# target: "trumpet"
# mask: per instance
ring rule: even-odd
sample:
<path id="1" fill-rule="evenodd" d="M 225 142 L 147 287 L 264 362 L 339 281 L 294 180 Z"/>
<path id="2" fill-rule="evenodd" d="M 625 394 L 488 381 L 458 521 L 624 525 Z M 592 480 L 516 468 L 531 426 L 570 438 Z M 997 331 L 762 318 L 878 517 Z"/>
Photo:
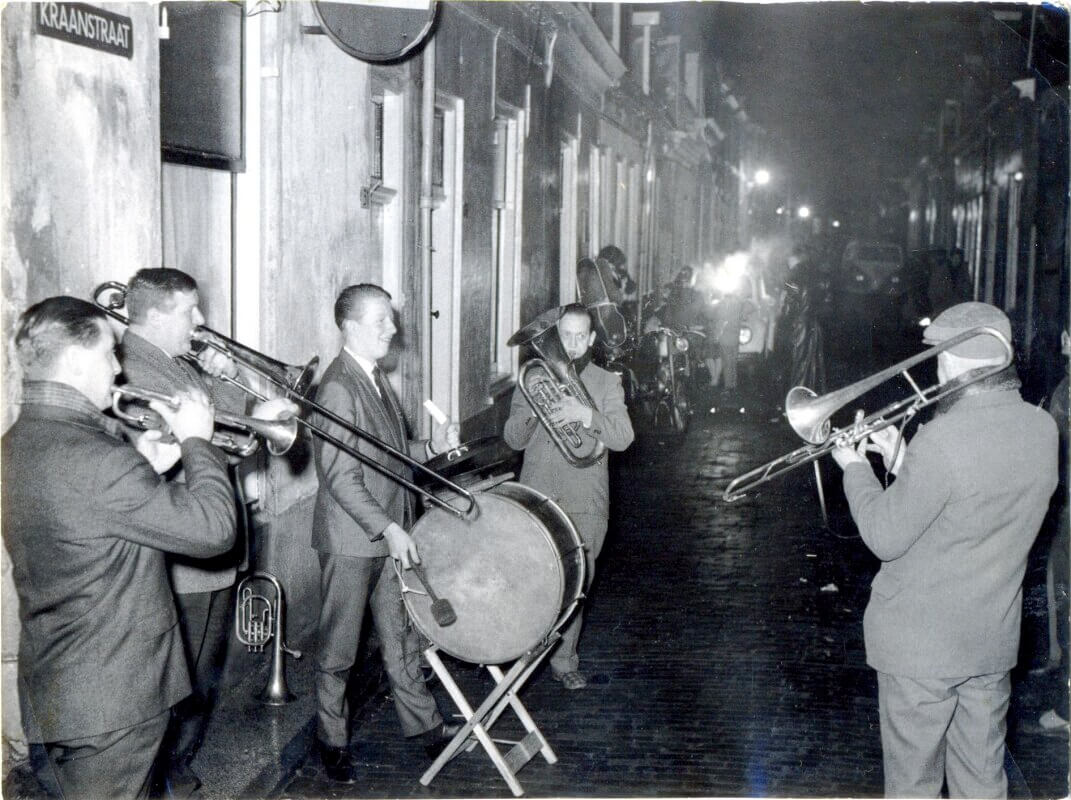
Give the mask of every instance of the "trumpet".
<path id="1" fill-rule="evenodd" d="M 463 508 L 459 508 L 416 483 L 400 476 L 370 456 L 338 438 L 325 429 L 301 417 L 293 417 L 294 422 L 308 428 L 310 432 L 369 467 L 397 482 L 456 517 L 470 519 L 479 514 L 479 508 L 474 494 L 413 458 L 306 396 L 310 388 L 319 359 L 315 357 L 303 367 L 285 364 L 237 342 L 205 326 L 194 329 L 193 339 L 202 346 L 212 348 L 245 367 L 284 392 L 288 397 L 349 433 L 362 439 L 418 472 L 450 489 L 454 497 L 462 497 L 468 504 Z M 125 305 L 127 286 L 117 282 L 105 282 L 93 290 L 93 303 L 112 318 L 125 325 L 129 325 L 129 319 L 117 310 Z M 225 381 L 261 401 L 269 398 L 236 379 L 219 376 Z M 194 356 L 183 356 L 189 360 L 197 361 Z"/>
<path id="2" fill-rule="evenodd" d="M 562 312 L 558 307 L 544 313 L 515 333 L 507 342 L 508 346 L 529 345 L 539 356 L 530 359 L 521 367 L 517 385 L 562 455 L 573 466 L 581 468 L 596 464 L 606 447 L 602 442 L 589 436 L 584 436 L 579 423 L 556 425 L 549 416 L 564 396 L 571 396 L 595 410 L 595 404 L 576 372 L 563 348 L 556 324 Z"/>
<path id="3" fill-rule="evenodd" d="M 258 653 L 263 651 L 266 644 L 273 639 L 271 668 L 266 686 L 255 698 L 266 704 L 276 706 L 283 705 L 295 699 L 286 682 L 284 652 L 299 660 L 303 654 L 299 651 L 288 648 L 283 640 L 285 633 L 285 609 L 283 588 L 273 573 L 257 571 L 243 579 L 237 589 L 237 601 L 235 613 L 235 632 L 239 641 L 246 646 L 249 652 Z M 254 580 L 268 581 L 274 589 L 274 600 L 266 595 L 256 593 L 247 583 Z"/>
<path id="4" fill-rule="evenodd" d="M 1007 368 L 1013 357 L 1012 345 L 1001 332 L 989 326 L 979 326 L 963 332 L 860 381 L 821 396 L 806 387 L 795 387 L 786 396 L 785 413 L 792 428 L 807 444 L 733 479 L 724 491 L 723 498 L 727 503 L 739 500 L 759 486 L 796 468 L 814 462 L 839 447 L 852 446 L 878 431 L 902 421 L 907 422 L 921 410 L 960 389 L 989 377 Z M 984 335 L 996 338 L 1005 352 L 1000 363 L 972 372 L 968 379 L 943 386 L 939 383 L 924 389 L 918 386 L 907 370 L 971 338 Z M 896 375 L 902 375 L 915 392 L 863 418 L 850 425 L 836 430 L 831 427 L 830 417 L 841 408 Z"/>
<path id="5" fill-rule="evenodd" d="M 222 411 L 215 411 L 215 424 L 232 430 L 214 430 L 211 442 L 219 448 L 243 458 L 255 452 L 259 445 L 259 437 L 264 439 L 270 454 L 281 455 L 288 451 L 296 439 L 297 431 L 297 418 L 267 420 L 230 414 Z M 159 414 L 139 404 L 158 401 L 174 409 L 179 408 L 179 400 L 169 395 L 130 385 L 112 386 L 112 410 L 118 418 L 135 427 L 147 430 L 152 429 L 167 432 L 167 425 Z"/>

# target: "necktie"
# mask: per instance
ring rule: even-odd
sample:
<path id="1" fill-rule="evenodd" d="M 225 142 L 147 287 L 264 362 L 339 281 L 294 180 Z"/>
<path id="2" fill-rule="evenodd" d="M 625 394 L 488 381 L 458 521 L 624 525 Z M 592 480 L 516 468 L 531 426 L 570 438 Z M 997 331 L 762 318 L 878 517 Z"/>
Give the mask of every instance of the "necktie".
<path id="1" fill-rule="evenodd" d="M 396 402 L 392 391 L 381 369 L 376 365 L 373 370 L 373 378 L 384 406 L 390 419 L 397 437 L 399 446 L 404 446 L 405 438 L 403 425 L 400 410 Z"/>

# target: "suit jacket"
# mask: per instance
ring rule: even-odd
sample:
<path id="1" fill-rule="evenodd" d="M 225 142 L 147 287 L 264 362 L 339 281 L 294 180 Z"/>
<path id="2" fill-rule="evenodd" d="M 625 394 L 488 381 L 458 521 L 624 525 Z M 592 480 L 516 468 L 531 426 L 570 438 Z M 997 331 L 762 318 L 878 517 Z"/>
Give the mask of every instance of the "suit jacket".
<path id="1" fill-rule="evenodd" d="M 863 620 L 868 665 L 885 673 L 920 678 L 966 677 L 1005 671 L 1015 665 L 1019 642 L 1023 580 L 1027 556 L 1045 514 L 1057 477 L 1057 430 L 1046 411 L 1023 402 L 1015 389 L 968 394 L 919 430 L 911 442 L 896 480 L 884 491 L 869 466 L 850 464 L 844 472 L 845 493 L 864 542 L 883 562 L 872 584 L 871 596 Z"/>
<path id="2" fill-rule="evenodd" d="M 503 438 L 513 449 L 525 451 L 520 481 L 546 494 L 568 513 L 585 513 L 609 517 L 609 487 L 607 461 L 605 457 L 587 468 L 575 468 L 565 460 L 548 432 L 540 423 L 520 388 L 514 390 L 509 417 L 504 425 Z M 609 450 L 620 451 L 626 449 L 635 437 L 625 402 L 620 376 L 589 363 L 580 374 L 580 378 L 595 404 L 590 429 L 580 431 L 584 435 L 599 439 Z"/>
<path id="3" fill-rule="evenodd" d="M 168 394 L 193 387 L 206 393 L 217 408 L 237 414 L 245 414 L 247 399 L 245 394 L 238 388 L 210 378 L 202 373 L 194 366 L 169 356 L 165 352 L 137 334 L 127 330 L 120 345 L 120 360 L 126 382 L 139 387 Z M 244 542 L 239 542 L 239 546 L 228 552 L 211 559 L 194 559 L 181 555 L 169 556 L 169 566 L 174 592 L 181 594 L 216 591 L 233 585 L 239 568 L 245 560 Z M 184 480 L 183 474 L 168 475 L 177 480 Z"/>
<path id="4" fill-rule="evenodd" d="M 413 520 L 413 500 L 410 491 L 392 478 L 317 437 L 313 441 L 315 466 L 319 483 L 314 512 L 311 546 L 319 552 L 348 556 L 379 557 L 390 553 L 382 533 L 392 521 L 407 529 Z M 326 370 L 317 392 L 317 403 L 399 450 L 418 460 L 424 460 L 424 440 L 409 442 L 397 399 L 388 385 L 388 397 L 380 398 L 373 382 L 350 354 L 343 349 Z M 391 474 L 412 480 L 412 473 L 409 467 L 351 432 L 315 413 L 315 422 L 344 443 L 371 457 Z M 388 403 L 394 403 L 400 428 L 388 411 Z"/>
<path id="5" fill-rule="evenodd" d="M 233 496 L 223 454 L 204 440 L 188 440 L 181 446 L 188 484 L 163 481 L 130 443 L 85 401 L 86 411 L 40 403 L 24 405 L 16 423 L 2 439 L 3 536 L 12 563 L 22 627 L 19 650 L 19 682 L 30 707 L 24 715 L 29 740 L 50 742 L 78 738 L 128 727 L 157 715 L 189 693 L 186 659 L 165 564 L 164 550 L 205 558 L 232 547 L 235 535 Z"/>

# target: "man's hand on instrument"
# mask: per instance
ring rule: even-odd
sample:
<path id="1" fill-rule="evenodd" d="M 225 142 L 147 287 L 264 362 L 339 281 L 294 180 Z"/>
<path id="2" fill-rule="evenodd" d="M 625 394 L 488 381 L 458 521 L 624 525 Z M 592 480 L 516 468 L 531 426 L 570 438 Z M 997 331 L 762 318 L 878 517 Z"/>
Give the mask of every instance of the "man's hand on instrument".
<path id="1" fill-rule="evenodd" d="M 159 430 L 151 429 L 140 434 L 134 441 L 135 447 L 151 465 L 157 474 L 162 474 L 168 471 L 181 457 L 181 446 L 172 438 L 166 442 L 160 441 L 165 434 Z"/>
<path id="2" fill-rule="evenodd" d="M 893 475 L 897 474 L 902 464 L 906 449 L 906 445 L 902 440 L 897 429 L 893 425 L 876 431 L 870 434 L 868 450 L 872 452 L 877 452 L 881 454 L 886 470 Z M 892 462 L 895 456 L 895 463 Z"/>
<path id="3" fill-rule="evenodd" d="M 866 456 L 868 447 L 866 438 L 864 438 L 854 447 L 850 445 L 837 446 L 830 452 L 836 462 L 843 470 L 850 464 L 855 463 L 861 463 L 869 466 L 870 464 Z M 858 424 L 863 418 L 863 411 L 857 410 L 855 417 L 855 423 Z"/>
<path id="4" fill-rule="evenodd" d="M 234 360 L 215 349 L 207 347 L 196 355 L 198 363 L 203 371 L 214 377 L 236 378 L 238 374 L 238 367 Z"/>
<path id="5" fill-rule="evenodd" d="M 832 450 L 831 454 L 838 465 L 844 470 L 849 464 L 856 463 L 861 463 L 869 466 L 869 462 L 865 454 L 867 446 L 865 440 L 856 447 L 848 446 L 837 447 Z"/>
<path id="6" fill-rule="evenodd" d="M 391 523 L 384 531 L 384 536 L 387 542 L 391 557 L 396 561 L 400 562 L 403 569 L 408 569 L 411 563 L 420 563 L 419 553 L 413 539 L 402 527 L 395 523 Z"/>
<path id="7" fill-rule="evenodd" d="M 435 455 L 441 454 L 460 447 L 459 428 L 459 424 L 448 421 L 441 424 L 434 424 L 431 439 L 431 448 Z"/>
<path id="8" fill-rule="evenodd" d="M 558 405 L 550 413 L 551 421 L 557 426 L 579 422 L 586 428 L 590 427 L 592 420 L 592 409 L 572 396 L 565 394 Z"/>
<path id="9" fill-rule="evenodd" d="M 160 415 L 168 425 L 176 440 L 183 442 L 188 438 L 195 437 L 210 441 L 214 430 L 214 410 L 207 396 L 199 390 L 189 389 L 175 395 L 180 407 L 176 410 L 169 405 L 155 400 L 149 402 L 150 407 Z"/>
<path id="10" fill-rule="evenodd" d="M 300 410 L 295 402 L 287 398 L 276 398 L 259 402 L 253 407 L 251 416 L 258 419 L 271 420 L 287 419 L 298 415 Z"/>

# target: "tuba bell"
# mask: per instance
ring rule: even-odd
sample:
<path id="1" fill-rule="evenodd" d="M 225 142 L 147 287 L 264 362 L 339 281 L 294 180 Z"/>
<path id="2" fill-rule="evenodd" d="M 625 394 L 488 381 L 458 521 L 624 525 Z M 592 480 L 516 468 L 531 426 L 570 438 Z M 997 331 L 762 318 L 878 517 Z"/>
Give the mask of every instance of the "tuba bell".
<path id="1" fill-rule="evenodd" d="M 579 378 L 565 351 L 558 334 L 557 323 L 561 316 L 561 308 L 554 308 L 547 311 L 519 330 L 507 341 L 508 346 L 529 345 L 538 355 L 522 364 L 518 379 L 518 386 L 538 418 L 565 459 L 575 467 L 583 468 L 595 464 L 603 454 L 605 445 L 585 431 L 578 422 L 557 426 L 551 419 L 551 414 L 564 396 L 571 396 L 594 410 L 595 403 Z"/>
<path id="2" fill-rule="evenodd" d="M 255 572 L 242 580 L 238 587 L 235 620 L 236 636 L 249 652 L 263 652 L 265 645 L 274 638 L 269 678 L 265 687 L 255 698 L 267 705 L 278 706 L 291 702 L 295 697 L 286 684 L 284 652 L 296 658 L 301 658 L 302 652 L 287 647 L 283 641 L 285 630 L 285 611 L 283 590 L 277 578 L 269 572 Z M 247 583 L 256 580 L 268 581 L 274 589 L 274 599 L 255 592 Z"/>

